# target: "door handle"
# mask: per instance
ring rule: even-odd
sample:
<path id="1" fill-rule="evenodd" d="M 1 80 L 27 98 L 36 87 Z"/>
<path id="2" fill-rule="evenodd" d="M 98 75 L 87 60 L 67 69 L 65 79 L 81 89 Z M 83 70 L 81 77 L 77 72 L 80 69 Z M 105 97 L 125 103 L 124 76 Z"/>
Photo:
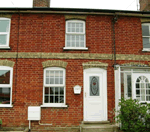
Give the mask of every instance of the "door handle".
<path id="1" fill-rule="evenodd" d="M 85 93 L 85 98 L 86 96 L 86 91 Z"/>

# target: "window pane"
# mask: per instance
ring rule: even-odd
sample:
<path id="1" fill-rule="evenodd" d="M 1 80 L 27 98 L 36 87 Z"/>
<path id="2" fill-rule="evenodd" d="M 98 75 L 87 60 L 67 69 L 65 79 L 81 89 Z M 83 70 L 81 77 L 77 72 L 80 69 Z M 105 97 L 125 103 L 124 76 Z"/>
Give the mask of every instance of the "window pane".
<path id="1" fill-rule="evenodd" d="M 59 71 L 55 71 L 55 77 L 59 77 Z"/>
<path id="2" fill-rule="evenodd" d="M 8 32 L 9 30 L 9 20 L 0 20 L 0 32 Z"/>
<path id="3" fill-rule="evenodd" d="M 150 90 L 146 90 L 146 94 L 150 94 Z"/>
<path id="4" fill-rule="evenodd" d="M 55 84 L 59 84 L 59 78 L 55 78 Z"/>
<path id="5" fill-rule="evenodd" d="M 50 84 L 54 84 L 54 78 L 50 78 Z"/>
<path id="6" fill-rule="evenodd" d="M 45 103 L 49 103 L 49 96 L 45 96 L 45 100 L 44 101 Z"/>
<path id="7" fill-rule="evenodd" d="M 2 88 L 1 86 L 0 91 L 0 104 L 10 104 L 10 88 Z"/>
<path id="8" fill-rule="evenodd" d="M 131 85 L 131 75 L 127 75 L 127 87 L 128 97 L 131 97 L 132 93 L 131 88 L 132 90 Z"/>
<path id="9" fill-rule="evenodd" d="M 50 78 L 46 78 L 46 84 L 50 84 L 49 79 Z"/>
<path id="10" fill-rule="evenodd" d="M 148 37 L 143 37 L 143 48 L 150 48 L 150 38 Z"/>
<path id="11" fill-rule="evenodd" d="M 64 103 L 64 96 L 60 96 L 60 103 Z"/>
<path id="12" fill-rule="evenodd" d="M 64 87 L 52 87 L 48 88 L 50 87 L 45 87 L 45 93 L 44 97 L 45 95 L 44 102 L 47 103 L 63 103 L 64 101 Z M 50 95 L 49 93 L 50 91 Z"/>
<path id="13" fill-rule="evenodd" d="M 149 30 L 149 26 L 147 25 L 142 25 L 142 35 L 145 36 L 150 36 Z"/>
<path id="14" fill-rule="evenodd" d="M 140 90 L 136 90 L 136 95 L 139 96 L 140 96 Z"/>
<path id="15" fill-rule="evenodd" d="M 50 94 L 53 95 L 55 91 L 54 88 L 55 87 L 50 87 Z"/>
<path id="16" fill-rule="evenodd" d="M 74 22 L 68 22 L 68 25 L 67 32 L 71 32 L 75 33 L 73 32 L 79 33 L 83 33 L 83 23 L 76 22 L 78 23 Z"/>
<path id="17" fill-rule="evenodd" d="M 139 83 L 136 83 L 136 88 L 140 88 L 140 87 Z"/>
<path id="18" fill-rule="evenodd" d="M 76 26 L 76 32 L 79 32 L 79 23 L 77 23 Z"/>
<path id="19" fill-rule="evenodd" d="M 55 95 L 58 95 L 59 93 L 59 88 L 57 87 L 55 87 Z"/>
<path id="20" fill-rule="evenodd" d="M 48 96 L 49 94 L 49 87 L 45 87 L 45 95 Z"/>
<path id="21" fill-rule="evenodd" d="M 60 93 L 61 95 L 64 94 L 64 88 L 62 87 L 60 87 Z"/>
<path id="22" fill-rule="evenodd" d="M 63 84 L 63 78 L 60 78 L 60 84 Z"/>
<path id="23" fill-rule="evenodd" d="M 50 77 L 54 77 L 54 71 L 50 71 Z"/>
<path id="24" fill-rule="evenodd" d="M 49 77 L 49 71 L 47 69 L 46 73 L 46 77 Z"/>
<path id="25" fill-rule="evenodd" d="M 150 101 L 150 96 L 147 96 L 146 99 L 146 101 Z"/>
<path id="26" fill-rule="evenodd" d="M 0 70 L 0 84 L 10 84 L 10 70 Z"/>
<path id="27" fill-rule="evenodd" d="M 0 35 L 0 45 L 6 45 L 7 37 L 7 35 Z"/>
<path id="28" fill-rule="evenodd" d="M 67 47 L 84 47 L 84 41 L 85 43 L 84 36 L 84 35 L 67 35 Z M 68 36 L 69 38 L 71 40 L 68 40 Z"/>
<path id="29" fill-rule="evenodd" d="M 60 77 L 63 77 L 63 71 L 60 71 Z"/>
<path id="30" fill-rule="evenodd" d="M 50 96 L 50 103 L 54 103 L 54 96 Z"/>
<path id="31" fill-rule="evenodd" d="M 99 96 L 99 77 L 97 76 L 91 76 L 90 79 L 90 88 L 89 86 L 90 90 L 90 96 Z"/>
<path id="32" fill-rule="evenodd" d="M 58 100 L 59 100 L 59 96 L 55 96 L 55 103 L 59 103 Z"/>

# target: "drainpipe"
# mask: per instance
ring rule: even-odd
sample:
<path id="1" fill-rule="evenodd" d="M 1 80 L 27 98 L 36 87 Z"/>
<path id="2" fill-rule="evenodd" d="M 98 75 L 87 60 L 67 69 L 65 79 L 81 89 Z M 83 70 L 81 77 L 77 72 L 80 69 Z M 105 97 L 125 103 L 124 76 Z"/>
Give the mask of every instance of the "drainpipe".
<path id="1" fill-rule="evenodd" d="M 115 67 L 116 63 L 116 50 L 115 37 L 115 23 L 117 22 L 118 18 L 119 17 L 115 15 L 113 19 L 112 20 L 113 35 L 113 44 L 114 58 L 114 62 L 113 66 Z"/>

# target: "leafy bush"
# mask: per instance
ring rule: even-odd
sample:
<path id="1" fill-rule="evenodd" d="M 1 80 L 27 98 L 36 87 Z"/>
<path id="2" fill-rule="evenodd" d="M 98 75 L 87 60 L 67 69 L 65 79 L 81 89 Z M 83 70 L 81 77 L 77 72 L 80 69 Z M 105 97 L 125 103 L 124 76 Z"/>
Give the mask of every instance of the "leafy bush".
<path id="1" fill-rule="evenodd" d="M 117 111 L 119 116 L 115 117 L 117 122 L 120 123 L 121 123 L 121 130 L 129 132 L 146 132 L 150 131 L 150 116 L 149 112 L 150 108 L 150 104 L 140 104 L 139 101 L 130 99 L 126 100 L 123 98 L 122 98 L 120 103 L 119 104 L 120 109 L 121 110 Z"/>
<path id="2" fill-rule="evenodd" d="M 0 118 L 0 125 L 2 125 L 2 120 Z"/>

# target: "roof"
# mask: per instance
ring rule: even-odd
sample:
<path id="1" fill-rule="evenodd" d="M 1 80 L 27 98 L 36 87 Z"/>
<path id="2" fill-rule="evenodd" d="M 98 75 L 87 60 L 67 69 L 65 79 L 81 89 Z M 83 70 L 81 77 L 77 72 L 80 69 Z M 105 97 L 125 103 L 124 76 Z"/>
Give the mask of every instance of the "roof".
<path id="1" fill-rule="evenodd" d="M 39 7 L 35 7 L 33 8 L 0 8 L 0 14 L 3 13 L 50 13 L 67 14 L 78 14 L 82 15 L 86 14 L 87 15 L 91 14 L 100 15 L 100 14 L 103 15 L 116 15 L 133 16 L 146 17 L 150 17 L 150 11 L 135 11 L 121 10 L 117 10 L 101 9 L 91 9 L 75 8 L 55 8 Z"/>

